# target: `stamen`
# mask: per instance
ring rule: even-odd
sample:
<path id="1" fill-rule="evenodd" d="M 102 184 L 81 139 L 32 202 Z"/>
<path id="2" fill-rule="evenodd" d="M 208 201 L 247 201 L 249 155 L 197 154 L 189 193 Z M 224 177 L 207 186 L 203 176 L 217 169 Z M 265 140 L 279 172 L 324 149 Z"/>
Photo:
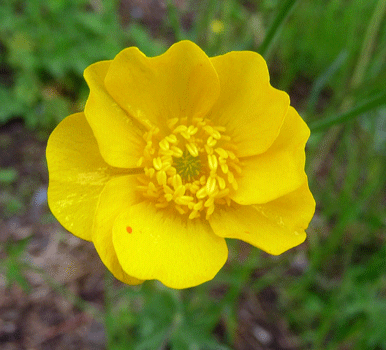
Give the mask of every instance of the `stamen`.
<path id="1" fill-rule="evenodd" d="M 193 143 L 187 143 L 186 145 L 186 149 L 188 150 L 192 157 L 198 157 L 198 151 L 197 146 Z"/>
<path id="2" fill-rule="evenodd" d="M 196 192 L 196 197 L 199 199 L 205 198 L 207 196 L 207 192 L 206 187 L 202 187 L 201 189 Z"/>
<path id="3" fill-rule="evenodd" d="M 216 187 L 216 179 L 212 177 L 209 177 L 206 184 L 206 191 L 208 195 L 212 194 L 215 191 Z"/>
<path id="4" fill-rule="evenodd" d="M 153 161 L 153 165 L 156 170 L 161 170 L 162 166 L 162 161 L 160 157 L 156 157 L 158 158 L 154 158 Z"/>
<path id="5" fill-rule="evenodd" d="M 176 135 L 172 134 L 169 135 L 164 138 L 170 143 L 176 144 L 175 143 L 177 142 L 177 138 Z"/>
<path id="6" fill-rule="evenodd" d="M 226 151 L 222 148 L 219 147 L 215 149 L 215 152 L 219 154 L 219 156 L 225 159 L 228 158 L 228 154 L 227 151 Z"/>
<path id="7" fill-rule="evenodd" d="M 137 166 L 143 168 L 143 173 L 137 177 L 138 181 L 137 189 L 144 197 L 155 202 L 155 206 L 160 209 L 173 208 L 180 214 L 190 219 L 201 218 L 209 218 L 217 206 L 230 206 L 232 202 L 230 198 L 230 193 L 238 188 L 236 178 L 242 171 L 242 165 L 236 155 L 237 147 L 231 143 L 231 137 L 225 134 L 226 130 L 225 126 L 214 126 L 208 119 L 195 117 L 190 119 L 186 118 L 171 118 L 166 121 L 171 134 L 161 135 L 159 128 L 154 128 L 144 133 L 143 137 L 145 144 L 143 155 L 138 159 Z"/>
<path id="8" fill-rule="evenodd" d="M 208 156 L 208 164 L 210 169 L 212 170 L 216 170 L 218 166 L 218 164 L 217 157 L 213 154 L 209 155 Z"/>
<path id="9" fill-rule="evenodd" d="M 164 139 L 160 142 L 159 143 L 160 148 L 165 151 L 169 149 L 170 146 L 168 141 L 166 138 Z"/>

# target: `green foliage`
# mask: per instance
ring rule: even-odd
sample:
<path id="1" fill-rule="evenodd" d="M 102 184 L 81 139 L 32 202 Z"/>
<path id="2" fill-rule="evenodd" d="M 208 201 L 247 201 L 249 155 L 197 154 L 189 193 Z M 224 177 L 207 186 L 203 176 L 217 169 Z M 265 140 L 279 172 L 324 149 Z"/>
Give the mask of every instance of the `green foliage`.
<path id="1" fill-rule="evenodd" d="M 0 270 L 4 275 L 6 279 L 7 286 L 16 283 L 21 286 L 26 293 L 30 292 L 32 288 L 30 284 L 23 274 L 24 270 L 22 262 L 23 254 L 28 243 L 30 239 L 26 238 L 16 243 L 11 241 L 4 246 L 4 250 L 6 254 L 6 259 L 2 260 L 0 264 Z"/>
<path id="2" fill-rule="evenodd" d="M 352 1 L 348 2 L 340 0 L 325 1 L 319 0 L 305 0 L 298 6 L 289 23 L 283 30 L 280 42 L 280 54 L 286 62 L 290 62 L 285 69 L 291 71 L 286 74 L 286 85 L 290 84 L 299 73 L 304 76 L 312 78 L 320 74 L 344 51 L 348 56 L 347 61 L 335 75 L 333 83 L 342 93 L 348 82 L 359 53 L 361 40 L 359 39 L 366 29 L 377 0 L 365 1 Z"/>
<path id="3" fill-rule="evenodd" d="M 169 289 L 157 283 L 149 283 L 135 289 L 129 289 L 125 287 L 118 289 L 112 288 L 111 283 L 113 277 L 110 274 L 107 278 L 106 291 L 107 291 L 106 302 L 107 311 L 106 318 L 106 327 L 108 331 L 108 343 L 110 349 L 125 349 L 129 348 L 135 350 L 162 349 L 167 345 L 176 350 L 187 349 L 229 350 L 229 346 L 221 345 L 211 333 L 221 314 L 219 306 L 214 304 L 215 299 L 203 294 L 199 299 L 194 291 L 182 294 L 178 291 Z"/>
<path id="4" fill-rule="evenodd" d="M 16 0 L 0 1 L 0 42 L 3 46 L 1 57 L 5 71 L 0 88 L 0 103 L 3 107 L 0 112 L 0 125 L 13 117 L 23 117 L 27 126 L 35 128 L 51 128 L 73 110 L 85 86 L 81 79 L 84 68 L 96 61 L 111 58 L 121 50 L 124 45 L 125 33 L 120 29 L 116 6 L 116 1 L 100 2 L 91 2 L 83 0 L 70 1 L 62 0 L 42 2 L 38 0 L 33 0 L 23 3 Z"/>
<path id="5" fill-rule="evenodd" d="M 271 311 L 264 320 L 272 325 L 285 323 L 301 349 L 337 349 L 370 350 L 386 348 L 385 312 L 386 274 L 385 202 L 386 180 L 386 118 L 384 84 L 386 77 L 386 9 L 385 1 L 303 0 L 299 2 L 271 0 L 259 1 L 217 0 L 187 1 L 185 6 L 176 6 L 174 1 L 166 1 L 166 13 L 155 36 L 143 19 L 134 20 L 123 30 L 119 24 L 116 2 L 28 0 L 22 7 L 20 1 L 11 0 L 0 2 L 0 37 L 3 74 L 0 87 L 0 124 L 15 116 L 21 116 L 30 127 L 51 127 L 83 103 L 87 92 L 81 77 L 84 68 L 95 61 L 112 58 L 125 45 L 134 44 L 149 56 L 161 54 L 174 40 L 187 39 L 195 41 L 211 56 L 234 50 L 248 49 L 262 52 L 268 61 L 273 86 L 289 91 L 292 101 L 313 131 L 307 147 L 307 172 L 317 204 L 316 215 L 308 231 L 308 240 L 299 249 L 274 258 L 253 249 L 245 255 L 245 247 L 230 242 L 230 261 L 214 280 L 201 286 L 180 292 L 167 289 L 154 282 L 147 282 L 141 287 L 113 286 L 110 274 L 106 279 L 106 301 L 104 314 L 109 349 L 233 349 L 241 320 L 240 300 L 261 296 L 264 290 L 271 288 L 277 296 L 275 312 Z M 10 281 L 25 285 L 18 258 L 19 250 L 1 266 L 6 267 Z M 18 175 L 5 169 L 0 172 L 0 183 L 11 185 Z M 0 204 L 8 203 L 10 212 L 18 211 L 7 198 L 0 197 Z M 303 264 L 295 274 L 294 266 L 301 257 Z M 62 287 L 57 287 L 64 296 L 68 293 Z M 219 326 L 224 334 L 218 335 L 215 328 Z M 214 31 L 214 21 L 221 25 Z"/>

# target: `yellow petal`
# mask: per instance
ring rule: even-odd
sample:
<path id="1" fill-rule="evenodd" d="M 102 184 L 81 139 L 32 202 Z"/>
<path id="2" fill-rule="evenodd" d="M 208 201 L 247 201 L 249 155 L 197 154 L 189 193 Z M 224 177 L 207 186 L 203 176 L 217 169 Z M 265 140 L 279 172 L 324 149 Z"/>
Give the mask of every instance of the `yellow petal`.
<path id="1" fill-rule="evenodd" d="M 300 188 L 286 195 L 268 203 L 260 205 L 248 206 L 238 206 L 233 209 L 216 211 L 210 218 L 210 223 L 215 233 L 221 237 L 239 239 L 251 244 L 273 255 L 279 255 L 287 250 L 300 244 L 305 240 L 306 236 L 304 231 L 307 227 L 314 213 L 315 207 L 315 203 L 311 193 L 308 188 L 307 181 Z"/>
<path id="2" fill-rule="evenodd" d="M 146 126 L 156 125 L 161 128 L 165 124 L 166 118 L 203 116 L 207 113 L 219 95 L 219 83 L 217 75 L 210 61 L 204 52 L 194 43 L 187 41 L 182 41 L 171 46 L 169 50 L 160 56 L 151 58 L 147 57 L 135 47 L 123 50 L 113 60 L 106 76 L 105 83 L 109 92 L 122 108 Z"/>
<path id="3" fill-rule="evenodd" d="M 157 279 L 167 286 L 178 289 L 191 287 L 205 282 L 213 278 L 226 261 L 227 257 L 227 247 L 224 239 L 215 235 L 206 221 L 196 220 L 185 220 L 178 214 L 173 215 L 165 210 L 157 210 L 153 203 L 142 202 L 131 207 L 126 211 L 119 215 L 115 222 L 113 230 L 113 243 L 120 263 L 125 272 L 130 275 L 144 280 L 151 279 Z"/>
<path id="4" fill-rule="evenodd" d="M 128 117 L 126 113 L 109 94 L 104 85 L 104 79 L 107 71 L 110 65 L 111 61 L 101 61 L 90 66 L 84 71 L 84 76 L 90 88 L 90 94 L 85 107 L 85 114 L 89 124 L 90 125 L 97 140 L 102 157 L 112 166 L 124 168 L 135 168 L 138 160 L 142 154 L 144 143 L 142 140 L 143 129 L 142 131 L 134 124 L 132 119 Z"/>
<path id="5" fill-rule="evenodd" d="M 253 205 L 262 215 L 270 219 L 279 223 L 279 226 L 286 227 L 293 231 L 306 229 L 314 214 L 315 210 L 315 201 L 309 189 L 307 180 L 297 189 L 290 193 L 265 204 L 261 204 Z"/>
<path id="6" fill-rule="evenodd" d="M 232 140 L 238 147 L 238 157 L 244 157 L 262 153 L 269 148 L 278 135 L 289 106 L 289 96 L 284 92 L 273 88 L 269 82 L 269 75 L 266 63 L 260 55 L 253 52 L 245 51 L 241 52 L 231 52 L 224 55 L 210 58 L 219 76 L 221 89 L 220 96 L 210 113 L 210 117 L 216 125 L 227 126 L 228 134 L 232 135 Z"/>
<path id="7" fill-rule="evenodd" d="M 137 181 L 135 175 L 128 175 L 126 176 L 116 177 L 112 179 L 106 184 L 104 189 L 100 195 L 98 207 L 96 211 L 93 230 L 92 240 L 99 255 L 102 261 L 115 277 L 125 283 L 133 285 L 144 282 L 126 274 L 119 263 L 117 257 L 113 244 L 112 238 L 113 226 L 115 220 L 119 214 L 130 206 L 136 204 L 139 200 L 136 194 L 135 189 L 137 185 Z"/>
<path id="8" fill-rule="evenodd" d="M 82 239 L 91 240 L 92 224 L 99 196 L 105 184 L 111 177 L 113 171 L 100 155 L 97 143 L 83 113 L 78 113 L 66 117 L 55 129 L 49 137 L 46 153 L 49 174 L 48 203 L 53 214 L 66 229 Z"/>
<path id="9" fill-rule="evenodd" d="M 305 154 L 304 147 L 310 133 L 309 129 L 305 123 L 295 110 L 294 108 L 290 107 L 278 137 L 272 145 L 265 153 L 259 155 L 240 159 L 243 165 L 240 177 L 237 178 L 238 190 L 231 194 L 232 199 L 238 203 L 245 205 L 261 203 L 265 203 L 293 191 L 301 185 L 305 180 L 305 174 L 304 170 L 305 160 Z"/>

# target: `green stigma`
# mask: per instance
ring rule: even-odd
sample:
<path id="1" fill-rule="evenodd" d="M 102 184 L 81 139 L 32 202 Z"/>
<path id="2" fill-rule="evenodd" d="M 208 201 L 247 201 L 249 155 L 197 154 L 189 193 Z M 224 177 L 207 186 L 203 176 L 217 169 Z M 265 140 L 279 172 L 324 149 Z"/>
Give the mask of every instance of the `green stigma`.
<path id="1" fill-rule="evenodd" d="M 193 157 L 186 149 L 182 156 L 177 158 L 173 157 L 174 162 L 174 166 L 183 181 L 187 181 L 190 182 L 196 179 L 200 173 L 201 169 L 201 161 L 199 156 Z"/>

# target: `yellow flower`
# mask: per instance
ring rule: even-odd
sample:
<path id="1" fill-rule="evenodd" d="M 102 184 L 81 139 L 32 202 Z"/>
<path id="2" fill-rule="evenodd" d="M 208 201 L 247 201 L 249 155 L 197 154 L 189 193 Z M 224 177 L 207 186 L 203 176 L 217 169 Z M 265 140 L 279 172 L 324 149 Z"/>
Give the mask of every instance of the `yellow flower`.
<path id="1" fill-rule="evenodd" d="M 154 278 L 173 288 L 191 287 L 212 279 L 227 260 L 228 251 L 225 238 L 236 238 L 249 243 L 271 254 L 277 255 L 303 242 L 306 236 L 304 231 L 313 215 L 315 205 L 304 170 L 305 156 L 304 148 L 309 135 L 309 129 L 295 110 L 289 106 L 289 97 L 285 92 L 274 89 L 270 84 L 266 63 L 259 54 L 252 52 L 233 52 L 210 58 L 193 42 L 183 41 L 174 45 L 164 54 L 149 59 L 135 47 L 124 49 L 112 60 L 95 63 L 86 69 L 84 75 L 91 90 L 84 112 L 71 115 L 64 119 L 51 134 L 47 147 L 49 178 L 48 201 L 52 212 L 65 228 L 80 238 L 93 242 L 102 261 L 115 277 L 128 284 L 137 284 Z"/>

